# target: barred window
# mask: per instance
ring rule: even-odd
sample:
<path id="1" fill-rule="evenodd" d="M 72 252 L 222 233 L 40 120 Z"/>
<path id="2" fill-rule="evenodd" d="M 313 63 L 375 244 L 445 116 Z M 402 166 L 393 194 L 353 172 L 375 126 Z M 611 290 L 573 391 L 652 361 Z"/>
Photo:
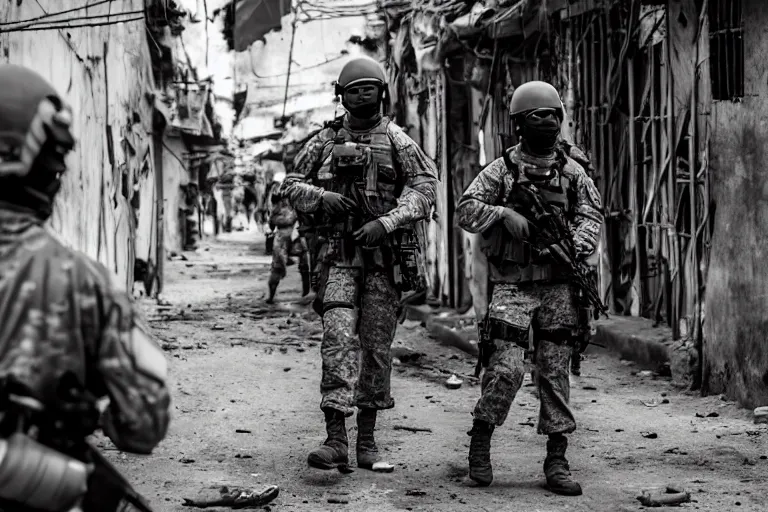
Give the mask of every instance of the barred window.
<path id="1" fill-rule="evenodd" d="M 708 14 L 710 41 L 710 70 L 712 86 L 712 96 L 714 100 L 721 100 L 734 101 L 744 97 L 744 45 L 743 0 L 709 0 L 708 5 Z"/>

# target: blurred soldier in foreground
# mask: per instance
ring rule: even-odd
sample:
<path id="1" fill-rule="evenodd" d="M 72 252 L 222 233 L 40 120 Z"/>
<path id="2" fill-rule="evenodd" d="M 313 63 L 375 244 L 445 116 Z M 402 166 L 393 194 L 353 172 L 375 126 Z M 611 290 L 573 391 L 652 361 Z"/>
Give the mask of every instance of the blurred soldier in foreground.
<path id="1" fill-rule="evenodd" d="M 302 296 L 306 296 L 310 292 L 309 255 L 306 240 L 300 236 L 293 240 L 293 234 L 297 219 L 297 214 L 286 198 L 281 195 L 279 188 L 271 195 L 272 211 L 269 220 L 269 225 L 274 235 L 272 250 L 272 263 L 270 275 L 268 282 L 269 290 L 269 295 L 266 302 L 272 305 L 280 281 L 286 274 L 287 267 L 293 264 L 292 256 L 299 258 L 299 269 L 302 279 L 303 292 Z"/>
<path id="2" fill-rule="evenodd" d="M 62 174 L 66 171 L 65 156 L 75 145 L 69 128 L 73 115 L 49 83 L 36 73 L 20 66 L 0 65 L 0 320 L 0 510 L 28 511 L 115 511 L 127 501 L 140 510 L 150 510 L 132 488 L 85 440 L 99 426 L 121 451 L 148 455 L 165 436 L 169 423 L 170 397 L 166 386 L 167 362 L 131 300 L 105 267 L 58 242 L 43 224 L 50 217 Z M 109 396 L 109 406 L 101 416 L 96 401 Z"/>
<path id="3" fill-rule="evenodd" d="M 561 99 L 553 86 L 543 82 L 528 82 L 515 89 L 509 108 L 522 143 L 509 149 L 480 173 L 464 193 L 457 208 L 458 225 L 472 233 L 482 232 L 486 236 L 491 285 L 491 298 L 486 317 L 480 324 L 480 366 L 486 367 L 482 382 L 482 394 L 475 408 L 469 455 L 470 478 L 483 486 L 490 485 L 493 479 L 490 457 L 490 440 L 495 427 L 503 424 L 516 394 L 521 386 L 530 354 L 536 369 L 534 373 L 540 400 L 539 433 L 549 435 L 544 469 L 548 486 L 554 492 L 565 495 L 581 495 L 581 486 L 572 479 L 566 457 L 567 435 L 576 429 L 575 419 L 568 405 L 570 392 L 568 366 L 573 346 L 579 339 L 580 309 L 597 296 L 583 263 L 595 250 L 602 220 L 600 194 L 581 166 L 564 152 L 557 141 L 564 114 Z M 529 330 L 532 326 L 534 345 L 529 347 Z"/>
<path id="4" fill-rule="evenodd" d="M 312 213 L 320 245 L 317 258 L 322 267 L 315 308 L 323 317 L 321 408 L 325 415 L 327 438 L 324 445 L 309 454 L 308 465 L 321 469 L 346 468 L 348 461 L 348 443 L 345 420 L 358 408 L 357 467 L 377 470 L 391 470 L 392 466 L 381 460 L 373 437 L 377 411 L 395 407 L 390 393 L 391 347 L 401 307 L 402 294 L 423 292 L 426 285 L 423 260 L 423 234 L 415 234 L 430 214 L 435 200 L 437 177 L 435 165 L 404 132 L 380 112 L 386 91 L 386 81 L 382 68 L 373 59 L 357 58 L 347 63 L 341 72 L 335 91 L 348 113 L 330 123 L 306 143 L 296 158 L 293 171 L 284 181 L 284 193 L 299 212 Z"/>

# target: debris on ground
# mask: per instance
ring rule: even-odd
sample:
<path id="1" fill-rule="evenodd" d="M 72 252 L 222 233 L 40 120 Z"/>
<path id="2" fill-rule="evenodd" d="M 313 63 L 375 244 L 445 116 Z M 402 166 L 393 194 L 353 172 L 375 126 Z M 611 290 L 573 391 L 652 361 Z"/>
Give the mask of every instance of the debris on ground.
<path id="1" fill-rule="evenodd" d="M 380 461 L 372 464 L 372 471 L 386 473 L 390 473 L 394 471 L 394 465 L 384 461 Z"/>
<path id="2" fill-rule="evenodd" d="M 676 506 L 683 503 L 687 503 L 691 501 L 690 493 L 680 486 L 674 485 L 669 485 L 663 490 L 643 490 L 642 495 L 637 497 L 638 501 L 644 506 L 651 507 Z"/>
<path id="3" fill-rule="evenodd" d="M 183 506 L 200 508 L 217 507 L 227 507 L 236 509 L 262 506 L 274 500 L 279 494 L 279 487 L 273 485 L 262 491 L 258 491 L 238 488 L 230 489 L 224 486 L 219 490 L 221 497 L 211 500 L 195 500 L 184 498 Z"/>
<path id="4" fill-rule="evenodd" d="M 446 380 L 445 385 L 448 389 L 459 389 L 463 383 L 464 382 L 460 379 L 454 374 L 451 377 Z"/>
<path id="5" fill-rule="evenodd" d="M 432 430 L 428 428 L 414 427 L 398 425 L 394 425 L 393 428 L 395 430 L 402 430 L 416 433 L 417 432 L 423 432 L 432 433 Z"/>
<path id="6" fill-rule="evenodd" d="M 755 408 L 753 413 L 754 417 L 754 423 L 757 424 L 768 423 L 768 406 L 761 407 Z"/>

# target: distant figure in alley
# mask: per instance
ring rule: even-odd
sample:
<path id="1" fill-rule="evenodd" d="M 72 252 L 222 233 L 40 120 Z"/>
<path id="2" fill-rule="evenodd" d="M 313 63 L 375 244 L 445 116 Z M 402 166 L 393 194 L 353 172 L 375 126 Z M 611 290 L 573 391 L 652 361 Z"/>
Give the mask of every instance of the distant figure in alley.
<path id="1" fill-rule="evenodd" d="M 341 71 L 335 90 L 348 113 L 331 122 L 304 145 L 284 183 L 283 193 L 300 213 L 311 214 L 319 245 L 316 259 L 320 267 L 315 308 L 323 318 L 321 409 L 325 416 L 327 439 L 323 445 L 309 454 L 308 465 L 319 469 L 345 468 L 349 462 L 346 420 L 358 408 L 357 467 L 376 470 L 392 470 L 393 466 L 381 460 L 374 438 L 377 411 L 393 408 L 395 403 L 390 393 L 391 360 L 390 350 L 401 308 L 401 296 L 426 287 L 423 259 L 425 242 L 423 234 L 417 235 L 422 220 L 429 218 L 436 196 L 437 174 L 435 165 L 405 133 L 380 111 L 387 89 L 384 72 L 377 62 L 368 58 L 356 58 L 347 63 Z"/>
<path id="2" fill-rule="evenodd" d="M 548 435 L 544 471 L 549 489 L 562 495 L 580 495 L 583 489 L 572 479 L 566 457 L 567 435 L 575 430 L 576 422 L 569 406 L 570 389 L 568 367 L 573 345 L 582 342 L 580 312 L 583 307 L 579 291 L 569 279 L 572 270 L 595 252 L 602 220 L 600 195 L 594 184 L 580 165 L 565 152 L 558 141 L 564 110 L 559 94 L 549 83 L 535 81 L 523 84 L 514 91 L 510 104 L 510 112 L 521 143 L 504 151 L 503 157 L 494 160 L 474 179 L 461 198 L 456 212 L 460 226 L 471 233 L 484 233 L 487 241 L 486 253 L 489 261 L 491 297 L 486 318 L 479 322 L 481 363 L 484 368 L 481 396 L 475 407 L 469 454 L 470 478 L 483 487 L 493 482 L 489 443 L 495 428 L 504 423 L 530 363 L 536 367 L 534 374 L 540 401 L 539 433 Z M 544 233 L 544 207 L 564 217 L 565 233 Z M 529 331 L 533 327 L 533 346 L 529 346 Z"/>

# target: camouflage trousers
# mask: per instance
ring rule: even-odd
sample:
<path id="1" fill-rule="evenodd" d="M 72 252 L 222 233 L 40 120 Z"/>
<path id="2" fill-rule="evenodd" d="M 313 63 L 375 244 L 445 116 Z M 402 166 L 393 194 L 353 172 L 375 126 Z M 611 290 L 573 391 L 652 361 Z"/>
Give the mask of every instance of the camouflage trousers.
<path id="1" fill-rule="evenodd" d="M 360 268 L 330 267 L 322 296 L 322 307 L 323 337 L 321 349 L 322 362 L 321 409 L 335 409 L 343 412 L 348 416 L 352 415 L 355 407 L 381 410 L 394 407 L 394 401 L 390 395 L 391 360 L 390 351 L 396 329 L 399 306 L 399 297 L 388 273 L 383 271 L 362 273 Z"/>
<path id="2" fill-rule="evenodd" d="M 496 348 L 482 377 L 482 394 L 474 409 L 473 418 L 499 426 L 505 422 L 514 399 L 522 384 L 525 373 L 531 369 L 526 350 L 530 328 L 533 327 L 535 349 L 533 355 L 534 376 L 539 393 L 540 407 L 538 430 L 539 434 L 572 433 L 576 427 L 575 419 L 569 407 L 570 386 L 569 379 L 569 363 L 572 352 L 570 340 L 577 326 L 577 309 L 572 288 L 566 284 L 530 284 L 521 285 L 500 284 L 495 286 L 488 310 L 488 322 L 504 324 L 505 339 L 491 339 Z"/>
<path id="3" fill-rule="evenodd" d="M 309 272 L 309 254 L 306 241 L 302 236 L 292 241 L 293 227 L 287 228 L 279 228 L 276 230 L 273 244 L 270 282 L 278 283 L 286 274 L 286 271 L 290 257 L 299 257 L 298 267 L 300 272 Z"/>

